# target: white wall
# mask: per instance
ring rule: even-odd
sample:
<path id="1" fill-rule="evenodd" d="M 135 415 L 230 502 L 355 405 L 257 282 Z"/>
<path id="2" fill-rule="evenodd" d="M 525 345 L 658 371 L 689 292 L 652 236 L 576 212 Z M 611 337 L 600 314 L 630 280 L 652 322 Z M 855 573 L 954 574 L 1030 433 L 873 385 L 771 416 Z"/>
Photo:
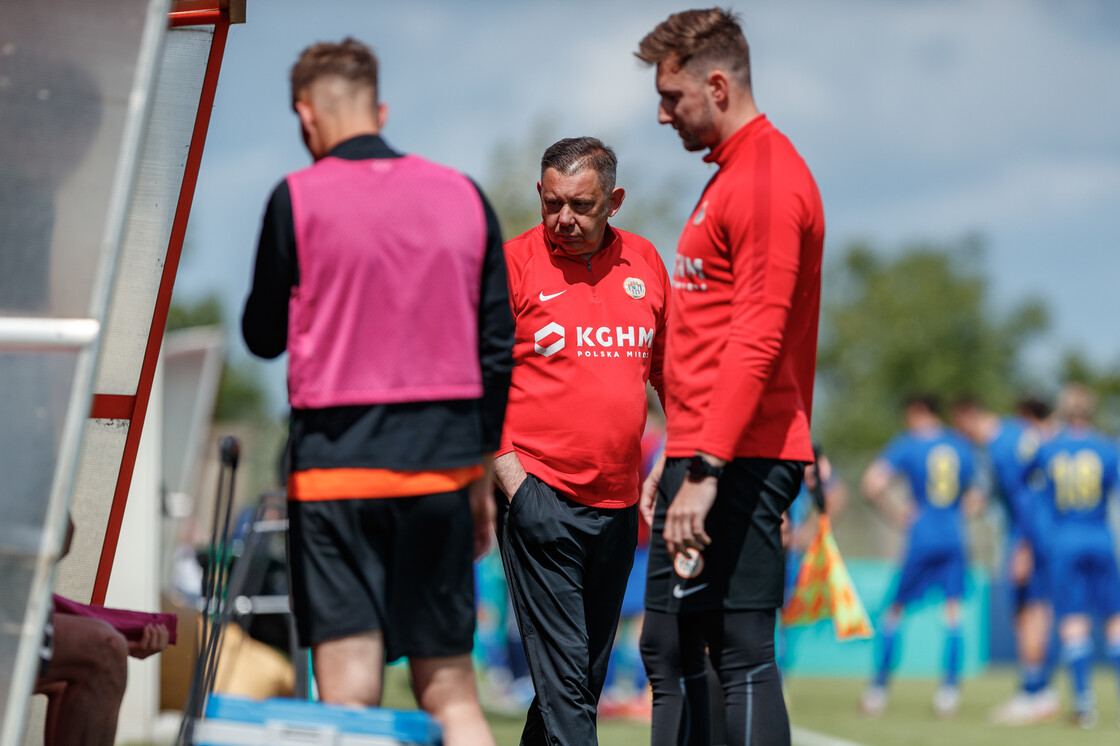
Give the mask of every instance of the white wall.
<path id="1" fill-rule="evenodd" d="M 163 383 L 163 365 L 161 360 L 156 372 L 110 580 L 105 601 L 105 606 L 155 612 L 160 611 L 160 547 L 162 507 L 160 486 Z M 128 685 L 121 709 L 116 742 L 123 743 L 150 740 L 159 704 L 160 656 L 156 655 L 144 660 L 128 659 Z"/>

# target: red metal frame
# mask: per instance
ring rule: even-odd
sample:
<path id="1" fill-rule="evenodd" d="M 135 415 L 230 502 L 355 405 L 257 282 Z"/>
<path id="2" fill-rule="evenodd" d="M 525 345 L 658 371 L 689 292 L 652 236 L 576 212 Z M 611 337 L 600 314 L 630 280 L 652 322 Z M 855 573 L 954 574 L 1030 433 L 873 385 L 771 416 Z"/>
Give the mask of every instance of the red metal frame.
<path id="1" fill-rule="evenodd" d="M 135 397 L 96 394 L 90 416 L 131 420 L 125 446 L 91 598 L 92 604 L 103 604 L 108 585 L 128 496 L 170 304 L 171 297 L 209 124 L 230 21 L 226 10 L 173 11 L 170 22 L 172 26 L 214 24 L 214 33 L 176 211 Z"/>
<path id="2" fill-rule="evenodd" d="M 170 27 L 194 26 L 199 25 L 219 25 L 224 19 L 228 24 L 228 16 L 226 11 L 214 9 L 207 10 L 192 10 L 170 11 L 169 16 Z"/>
<path id="3" fill-rule="evenodd" d="M 117 419 L 130 419 L 135 409 L 136 397 L 127 395 L 94 394 L 90 415 L 91 418 Z"/>

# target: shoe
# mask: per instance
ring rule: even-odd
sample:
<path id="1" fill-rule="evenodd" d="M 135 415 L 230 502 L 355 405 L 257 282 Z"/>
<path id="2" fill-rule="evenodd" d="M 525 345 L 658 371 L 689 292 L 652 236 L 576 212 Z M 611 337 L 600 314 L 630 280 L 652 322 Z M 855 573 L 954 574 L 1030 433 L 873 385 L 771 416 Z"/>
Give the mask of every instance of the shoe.
<path id="1" fill-rule="evenodd" d="M 1029 724 L 1034 722 L 1035 704 L 1035 695 L 1020 691 L 1012 697 L 994 708 L 990 712 L 989 719 L 992 724 L 1013 726 Z"/>
<path id="2" fill-rule="evenodd" d="M 956 714 L 960 706 L 960 689 L 954 686 L 942 685 L 935 693 L 932 704 L 935 715 L 939 718 L 946 719 L 951 717 Z"/>
<path id="3" fill-rule="evenodd" d="M 1082 729 L 1087 730 L 1092 729 L 1096 726 L 1098 718 L 1098 713 L 1095 707 L 1088 707 L 1090 708 L 1079 709 L 1074 712 L 1073 717 L 1073 723 Z"/>
<path id="4" fill-rule="evenodd" d="M 1030 722 L 1035 723 L 1046 722 L 1057 718 L 1061 713 L 1061 701 L 1057 691 L 1052 688 L 1048 687 L 1036 693 L 1033 697 L 1034 719 Z"/>
<path id="5" fill-rule="evenodd" d="M 859 701 L 859 709 L 866 717 L 877 718 L 882 716 L 886 710 L 888 697 L 885 688 L 873 685 L 865 689 L 862 694 Z"/>
<path id="6" fill-rule="evenodd" d="M 1021 691 L 1005 702 L 993 709 L 990 714 L 990 722 L 999 725 L 1016 726 L 1036 724 L 1052 720 L 1060 715 L 1061 703 L 1057 691 L 1047 688 L 1031 695 Z"/>

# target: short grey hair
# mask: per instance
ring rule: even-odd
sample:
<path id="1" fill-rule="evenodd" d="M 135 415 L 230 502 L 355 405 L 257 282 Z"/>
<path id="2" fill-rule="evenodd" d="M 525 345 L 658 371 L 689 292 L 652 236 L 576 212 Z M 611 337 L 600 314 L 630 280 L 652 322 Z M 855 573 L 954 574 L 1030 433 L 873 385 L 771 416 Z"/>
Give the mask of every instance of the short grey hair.
<path id="1" fill-rule="evenodd" d="M 562 175 L 570 176 L 590 168 L 596 172 L 605 191 L 609 195 L 615 188 L 617 169 L 617 157 L 613 150 L 595 137 L 563 138 L 547 148 L 541 160 L 541 179 L 550 167 Z"/>

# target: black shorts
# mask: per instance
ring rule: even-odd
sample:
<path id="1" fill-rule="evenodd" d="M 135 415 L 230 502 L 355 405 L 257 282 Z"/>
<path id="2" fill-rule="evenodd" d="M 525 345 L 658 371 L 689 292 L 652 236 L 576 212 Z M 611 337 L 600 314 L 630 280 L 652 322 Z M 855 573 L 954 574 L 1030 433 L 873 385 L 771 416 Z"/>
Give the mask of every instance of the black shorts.
<path id="1" fill-rule="evenodd" d="M 717 496 L 704 526 L 712 542 L 703 552 L 669 558 L 662 535 L 668 506 L 685 480 L 688 458 L 668 458 L 660 481 L 649 550 L 645 604 L 648 610 L 670 613 L 722 610 L 740 611 L 781 608 L 783 602 L 785 562 L 780 530 L 782 515 L 799 492 L 805 464 L 795 461 L 741 457 L 729 463 L 719 481 Z"/>
<path id="2" fill-rule="evenodd" d="M 404 656 L 427 658 L 467 655 L 472 649 L 474 628 L 473 531 L 467 488 L 455 492 L 414 497 L 289 502 L 289 559 L 292 603 L 299 641 L 304 646 L 381 629 L 389 662 Z"/>

